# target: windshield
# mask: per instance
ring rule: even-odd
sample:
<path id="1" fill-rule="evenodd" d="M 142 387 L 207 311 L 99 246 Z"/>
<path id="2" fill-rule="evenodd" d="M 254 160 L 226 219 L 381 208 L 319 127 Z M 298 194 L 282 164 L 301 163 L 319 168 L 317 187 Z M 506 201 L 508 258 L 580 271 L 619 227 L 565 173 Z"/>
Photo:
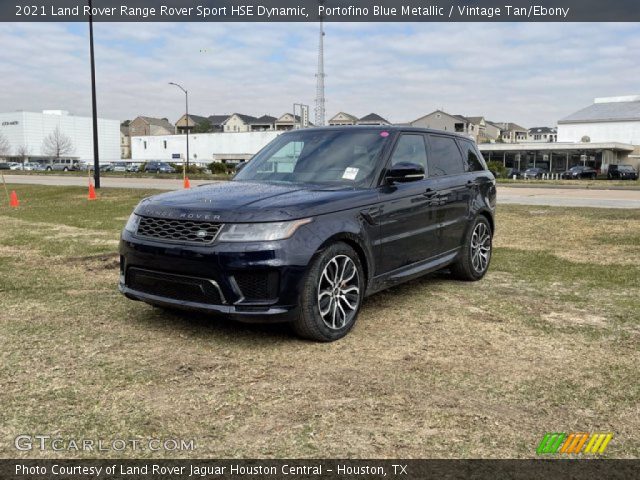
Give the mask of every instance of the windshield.
<path id="1" fill-rule="evenodd" d="M 355 129 L 351 131 L 339 130 L 301 130 L 281 135 L 253 158 L 236 176 L 233 180 L 293 183 L 309 183 L 327 185 L 361 186 L 370 182 L 375 172 L 379 155 L 389 136 L 389 132 L 378 130 L 359 130 Z"/>
<path id="2" fill-rule="evenodd" d="M 631 172 L 633 171 L 633 167 L 629 165 L 620 165 L 619 167 L 618 165 L 618 170 L 621 171 Z"/>

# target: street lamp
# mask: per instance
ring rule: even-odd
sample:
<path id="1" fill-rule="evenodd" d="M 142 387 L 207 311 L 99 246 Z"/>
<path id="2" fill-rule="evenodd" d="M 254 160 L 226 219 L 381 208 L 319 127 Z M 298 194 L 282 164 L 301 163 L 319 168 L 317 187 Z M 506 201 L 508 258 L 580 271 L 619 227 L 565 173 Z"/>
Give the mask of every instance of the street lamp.
<path id="1" fill-rule="evenodd" d="M 100 188 L 100 175 L 98 135 L 98 124 L 97 113 L 96 90 L 95 67 L 94 50 L 93 29 L 92 0 L 88 0 L 89 12 L 89 29 L 90 51 L 91 86 L 92 104 L 92 116 L 93 138 L 94 162 L 94 180 L 95 188 Z"/>
<path id="2" fill-rule="evenodd" d="M 185 95 L 186 125 L 185 129 L 186 135 L 186 166 L 184 169 L 184 176 L 188 170 L 189 166 L 189 127 L 188 104 L 188 91 L 178 84 L 173 82 L 169 82 L 170 85 L 173 85 L 179 88 L 183 91 Z"/>

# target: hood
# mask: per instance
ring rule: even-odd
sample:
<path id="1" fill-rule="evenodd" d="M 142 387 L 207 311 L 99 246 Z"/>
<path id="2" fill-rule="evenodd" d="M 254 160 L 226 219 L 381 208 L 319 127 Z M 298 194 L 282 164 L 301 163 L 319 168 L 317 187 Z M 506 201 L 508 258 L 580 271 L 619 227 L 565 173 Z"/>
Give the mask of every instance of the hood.
<path id="1" fill-rule="evenodd" d="M 324 214 L 374 203 L 378 197 L 375 189 L 334 188 L 305 185 L 283 185 L 251 182 L 229 181 L 156 195 L 143 200 L 136 208 L 135 212 L 140 215 L 164 218 L 180 218 L 205 221 L 236 222 L 279 221 L 291 220 Z"/>

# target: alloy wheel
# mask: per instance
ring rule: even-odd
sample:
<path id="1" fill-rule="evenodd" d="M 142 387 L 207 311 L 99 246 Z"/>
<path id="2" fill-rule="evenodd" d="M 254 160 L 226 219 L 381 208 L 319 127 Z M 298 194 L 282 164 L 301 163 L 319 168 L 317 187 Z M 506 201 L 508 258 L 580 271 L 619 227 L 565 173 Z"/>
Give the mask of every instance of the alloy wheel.
<path id="1" fill-rule="evenodd" d="M 483 273 L 487 268 L 489 263 L 491 252 L 491 237 L 489 227 L 483 222 L 477 224 L 473 232 L 471 240 L 471 252 L 472 266 L 477 273 Z"/>
<path id="2" fill-rule="evenodd" d="M 337 255 L 327 262 L 320 276 L 318 287 L 317 301 L 320 314 L 325 325 L 332 330 L 338 330 L 349 324 L 356 315 L 360 299 L 360 280 L 358 270 L 352 259 L 346 255 Z"/>

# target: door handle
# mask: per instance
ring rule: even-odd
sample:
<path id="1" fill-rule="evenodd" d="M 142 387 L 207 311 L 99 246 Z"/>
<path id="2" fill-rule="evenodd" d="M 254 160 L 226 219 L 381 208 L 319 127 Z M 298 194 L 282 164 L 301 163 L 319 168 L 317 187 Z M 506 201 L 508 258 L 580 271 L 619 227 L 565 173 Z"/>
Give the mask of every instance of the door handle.
<path id="1" fill-rule="evenodd" d="M 431 198 L 435 196 L 437 192 L 431 189 L 432 188 L 427 188 L 423 194 L 423 196 L 428 197 L 426 198 Z"/>

